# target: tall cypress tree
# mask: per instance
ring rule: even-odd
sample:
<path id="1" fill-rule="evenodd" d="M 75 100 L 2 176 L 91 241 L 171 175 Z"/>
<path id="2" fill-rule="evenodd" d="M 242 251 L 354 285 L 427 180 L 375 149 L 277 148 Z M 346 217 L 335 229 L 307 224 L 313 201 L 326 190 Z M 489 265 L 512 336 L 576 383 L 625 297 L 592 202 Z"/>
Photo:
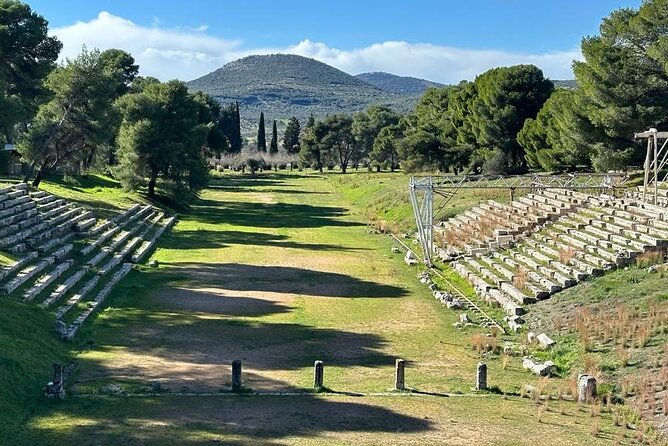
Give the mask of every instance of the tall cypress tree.
<path id="1" fill-rule="evenodd" d="M 278 142 L 277 127 L 276 120 L 273 120 L 272 134 L 269 151 L 270 153 L 274 154 L 278 153 Z"/>
<path id="2" fill-rule="evenodd" d="M 283 146 L 286 151 L 290 154 L 298 153 L 300 149 L 299 147 L 300 129 L 300 124 L 299 120 L 295 117 L 291 117 L 286 126 L 283 136 Z"/>
<path id="3" fill-rule="evenodd" d="M 243 140 L 241 134 L 241 128 L 240 115 L 239 104 L 236 100 L 235 106 L 236 110 L 235 115 L 235 129 L 234 140 L 235 144 L 236 152 L 240 152 L 243 145 Z"/>
<path id="4" fill-rule="evenodd" d="M 260 117 L 257 136 L 257 150 L 259 151 L 266 152 L 266 141 L 265 128 L 264 115 L 261 111 Z"/>

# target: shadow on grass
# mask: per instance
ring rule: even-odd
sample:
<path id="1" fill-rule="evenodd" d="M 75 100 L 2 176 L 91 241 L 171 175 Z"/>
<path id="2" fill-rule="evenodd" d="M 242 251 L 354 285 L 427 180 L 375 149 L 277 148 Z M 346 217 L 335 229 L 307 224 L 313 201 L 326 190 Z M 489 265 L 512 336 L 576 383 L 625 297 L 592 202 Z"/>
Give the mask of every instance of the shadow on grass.
<path id="1" fill-rule="evenodd" d="M 339 435 L 350 433 L 348 439 L 353 440 L 357 434 L 389 434 L 388 441 L 395 432 L 418 434 L 436 429 L 435 423 L 427 419 L 399 413 L 391 409 L 358 401 L 327 398 L 311 395 L 284 397 L 240 396 L 230 397 L 166 397 L 124 398 L 112 397 L 89 399 L 76 398 L 57 404 L 48 404 L 35 419 L 27 423 L 24 429 L 16 438 L 16 444 L 132 444 L 164 444 L 197 445 L 207 444 L 272 446 L 284 443 L 285 439 L 296 437 L 312 438 L 329 434 Z M 37 422 L 49 417 L 59 417 L 66 425 L 46 424 Z"/>
<path id="2" fill-rule="evenodd" d="M 405 288 L 368 281 L 344 274 L 291 267 L 273 266 L 265 266 L 231 263 L 162 263 L 171 267 L 189 281 L 202 287 L 219 287 L 230 290 L 298 294 L 316 296 L 350 298 L 397 298 L 407 296 L 408 292 Z"/>
<path id="3" fill-rule="evenodd" d="M 348 210 L 342 207 L 320 206 L 301 204 L 277 203 L 255 203 L 231 201 L 222 201 L 201 199 L 192 208 L 192 214 L 183 218 L 190 220 L 212 224 L 219 224 L 224 223 L 241 226 L 252 227 L 281 228 L 312 228 L 330 226 L 364 226 L 362 222 L 349 221 L 342 218 L 348 215 Z"/>
<path id="4" fill-rule="evenodd" d="M 290 241 L 288 236 L 258 232 L 234 231 L 213 231 L 200 229 L 202 230 L 180 230 L 169 234 L 161 241 L 161 245 L 170 249 L 199 249 L 224 248 L 233 245 L 264 246 L 268 246 L 319 251 L 359 251 L 364 250 L 368 248 L 351 248 L 339 245 L 316 243 L 302 243 Z"/>

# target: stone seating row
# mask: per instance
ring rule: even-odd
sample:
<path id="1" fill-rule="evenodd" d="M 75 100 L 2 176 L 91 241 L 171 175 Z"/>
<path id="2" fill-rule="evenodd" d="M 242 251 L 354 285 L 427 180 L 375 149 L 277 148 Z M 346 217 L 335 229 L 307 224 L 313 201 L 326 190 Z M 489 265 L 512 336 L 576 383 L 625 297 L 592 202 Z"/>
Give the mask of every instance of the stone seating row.
<path id="1" fill-rule="evenodd" d="M 107 283 L 98 293 L 85 310 L 77 316 L 77 318 L 67 327 L 66 331 L 63 335 L 63 338 L 67 340 L 72 340 L 82 325 L 95 310 L 100 306 L 116 284 L 131 271 L 132 263 L 125 263 L 113 276 Z"/>
<path id="2" fill-rule="evenodd" d="M 649 250 L 661 250 L 668 246 L 668 222 L 662 220 L 668 216 L 644 203 L 640 204 L 607 197 L 590 200 L 578 193 L 575 197 L 581 203 L 576 203 L 575 212 L 566 213 L 554 221 L 546 223 L 505 251 L 498 250 L 475 257 L 466 257 L 452 264 L 456 271 L 473 285 L 477 293 L 487 300 L 493 299 L 506 310 L 511 318 L 520 314 L 513 306 L 507 305 L 509 300 L 520 306 L 532 303 L 572 286 L 592 275 L 599 275 L 613 268 L 627 265 L 638 255 Z M 520 274 L 522 278 L 523 290 L 513 285 Z"/>

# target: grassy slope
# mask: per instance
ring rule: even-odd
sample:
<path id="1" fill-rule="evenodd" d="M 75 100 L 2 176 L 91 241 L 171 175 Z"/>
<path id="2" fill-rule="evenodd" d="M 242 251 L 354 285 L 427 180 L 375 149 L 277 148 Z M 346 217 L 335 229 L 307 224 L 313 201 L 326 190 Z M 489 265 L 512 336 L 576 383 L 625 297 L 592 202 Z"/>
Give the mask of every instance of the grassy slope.
<path id="1" fill-rule="evenodd" d="M 66 363 L 71 361 L 69 345 L 65 344 L 58 339 L 53 328 L 53 315 L 33 304 L 26 304 L 4 296 L 0 301 L 0 386 L 0 439 L 7 438 L 7 433 L 17 428 L 21 421 L 39 409 L 43 404 L 42 389 L 51 378 L 51 366 L 53 362 Z M 73 202 L 77 202 L 104 214 L 110 214 L 130 206 L 134 201 L 142 199 L 135 195 L 122 192 L 118 184 L 104 177 L 91 176 L 78 185 L 64 184 L 55 178 L 44 182 L 42 188 L 47 191 L 64 197 Z M 12 256 L 0 254 L 0 264 L 10 263 L 14 260 Z"/>
<path id="2" fill-rule="evenodd" d="M 410 231 L 415 227 L 413 213 L 408 192 L 408 187 L 410 176 L 402 173 L 379 173 L 353 172 L 345 175 L 331 174 L 326 176 L 336 187 L 337 191 L 347 200 L 359 208 L 363 209 L 367 218 L 375 223 L 378 228 L 384 228 L 396 233 Z M 502 202 L 507 202 L 509 198 L 508 191 L 493 189 L 486 190 L 460 190 L 442 207 L 443 199 L 438 196 L 434 198 L 435 209 L 440 209 L 434 218 L 447 219 L 481 202 L 492 199 Z"/>
<path id="3" fill-rule="evenodd" d="M 288 346 L 287 354 L 272 357 L 252 366 L 245 376 L 250 387 L 270 383 L 270 388 L 304 389 L 310 387 L 312 361 L 318 357 L 327 363 L 326 385 L 338 391 L 385 392 L 392 384 L 394 357 L 408 359 L 408 387 L 429 392 L 470 392 L 477 358 L 468 347 L 473 328 L 462 331 L 451 328 L 458 315 L 440 307 L 414 278 L 415 270 L 404 265 L 400 255 L 389 255 L 390 241 L 383 235 L 367 234 L 361 207 L 350 208 L 329 181 L 314 177 L 267 175 L 257 179 L 226 178 L 204 194 L 202 203 L 181 219 L 155 255 L 162 265 L 159 269 L 136 269 L 110 296 L 110 307 L 83 330 L 74 345 L 80 370 L 78 392 L 96 392 L 106 383 L 114 382 L 137 391 L 176 357 L 199 367 L 211 367 L 219 386 L 224 386 L 231 357 L 198 356 L 217 344 L 230 349 L 240 348 L 251 355 L 265 345 Z M 300 397 L 298 404 L 278 398 L 255 400 L 240 408 L 238 399 L 230 406 L 225 400 L 176 397 L 90 400 L 75 396 L 60 404 L 43 406 L 14 438 L 13 444 L 100 444 L 112 437 L 127 444 L 167 444 L 177 438 L 180 444 L 196 444 L 216 438 L 234 443 L 311 444 L 315 442 L 376 444 L 392 442 L 470 444 L 472 439 L 484 444 L 534 444 L 545 435 L 564 444 L 605 442 L 619 433 L 611 425 L 609 413 L 602 416 L 600 437 L 590 438 L 591 419 L 566 402 L 565 415 L 543 410 L 526 401 L 499 397 L 454 399 L 410 398 L 356 398 L 322 397 L 317 409 L 309 407 L 311 397 Z M 206 287 L 251 293 L 270 302 L 258 313 L 230 313 L 175 306 L 164 298 L 170 289 Z M 511 359 L 504 371 L 500 360 L 489 357 L 490 384 L 514 392 L 524 383 L 536 381 L 520 369 L 520 359 Z M 198 261 L 205 270 L 215 272 L 203 280 L 182 275 L 183 265 Z M 279 275 L 288 270 L 298 278 L 285 289 Z M 25 406 L 45 404 L 34 391 Z M 234 275 L 245 275 L 241 285 L 234 281 Z M 344 420 L 358 410 L 359 418 Z M 396 177 L 397 187 L 406 178 Z M 344 197 L 353 189 L 343 188 Z M 34 324 L 48 326 L 47 320 Z M 406 432 L 395 438 L 398 429 Z"/>

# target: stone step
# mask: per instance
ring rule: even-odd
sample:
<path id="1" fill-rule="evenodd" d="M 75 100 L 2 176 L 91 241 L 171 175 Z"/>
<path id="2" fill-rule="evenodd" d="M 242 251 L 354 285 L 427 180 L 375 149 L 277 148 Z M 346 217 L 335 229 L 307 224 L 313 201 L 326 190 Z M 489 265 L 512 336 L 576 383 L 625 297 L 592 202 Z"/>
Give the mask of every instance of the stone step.
<path id="1" fill-rule="evenodd" d="M 42 307 L 48 307 L 54 303 L 59 300 L 71 289 L 78 284 L 81 279 L 88 273 L 88 267 L 84 267 L 61 283 L 50 295 L 49 297 L 42 302 Z"/>
<path id="2" fill-rule="evenodd" d="M 81 326 L 90 316 L 94 311 L 100 307 L 104 300 L 119 281 L 128 274 L 132 267 L 131 263 L 125 263 L 112 277 L 98 293 L 92 301 L 88 308 L 81 313 L 67 328 L 67 332 L 62 336 L 67 340 L 71 340 L 76 334 Z"/>
<path id="3" fill-rule="evenodd" d="M 32 300 L 51 284 L 73 265 L 74 261 L 70 259 L 58 265 L 57 265 L 55 269 L 38 279 L 33 286 L 28 289 L 24 294 L 23 298 L 28 301 Z"/>

